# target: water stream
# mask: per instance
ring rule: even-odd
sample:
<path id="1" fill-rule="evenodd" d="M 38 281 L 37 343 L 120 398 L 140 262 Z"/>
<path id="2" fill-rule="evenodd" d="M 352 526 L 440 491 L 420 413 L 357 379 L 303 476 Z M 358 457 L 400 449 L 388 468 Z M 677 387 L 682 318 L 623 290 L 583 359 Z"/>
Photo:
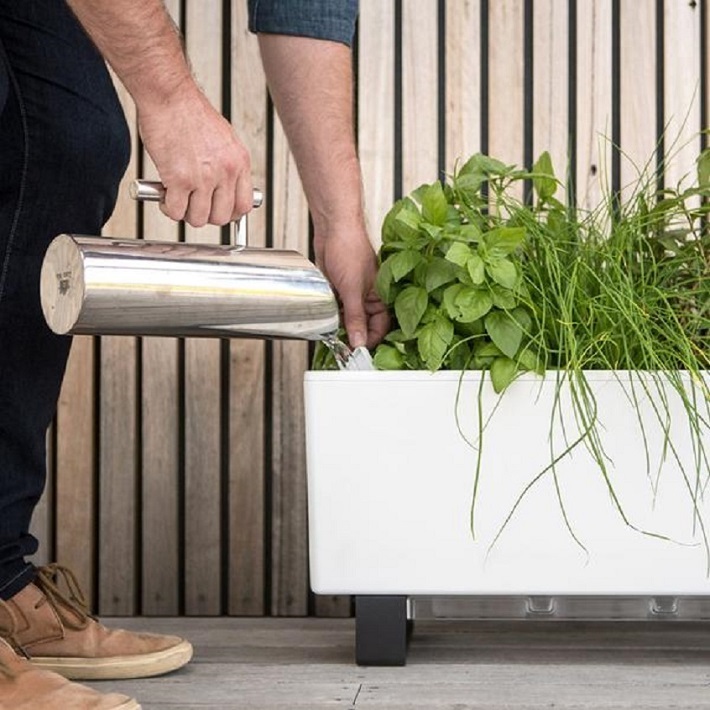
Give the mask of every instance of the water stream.
<path id="1" fill-rule="evenodd" d="M 336 333 L 331 333 L 323 337 L 323 343 L 329 348 L 333 355 L 340 370 L 375 370 L 369 351 L 364 347 L 359 347 L 353 350 L 338 337 Z"/>

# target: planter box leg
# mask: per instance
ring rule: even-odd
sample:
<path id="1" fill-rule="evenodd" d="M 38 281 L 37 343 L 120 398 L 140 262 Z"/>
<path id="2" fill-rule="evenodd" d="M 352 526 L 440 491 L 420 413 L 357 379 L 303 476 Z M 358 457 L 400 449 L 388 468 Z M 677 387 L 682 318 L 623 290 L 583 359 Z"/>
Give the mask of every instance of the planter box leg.
<path id="1" fill-rule="evenodd" d="M 407 607 L 407 597 L 390 595 L 384 596 L 368 596 L 356 596 L 356 661 L 358 665 L 385 666 L 400 666 L 405 664 L 408 638 Z"/>

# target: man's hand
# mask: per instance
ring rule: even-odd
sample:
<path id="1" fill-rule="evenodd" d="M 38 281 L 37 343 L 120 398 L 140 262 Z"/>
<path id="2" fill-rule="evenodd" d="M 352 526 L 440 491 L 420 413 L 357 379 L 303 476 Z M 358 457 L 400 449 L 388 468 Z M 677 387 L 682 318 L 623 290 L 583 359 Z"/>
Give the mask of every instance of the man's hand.
<path id="1" fill-rule="evenodd" d="M 181 46 L 180 37 L 161 0 L 68 0 L 70 6 L 104 57 L 111 65 L 134 99 L 138 112 L 140 134 L 167 190 L 162 210 L 174 220 L 184 219 L 197 228 L 207 223 L 224 224 L 248 212 L 253 204 L 249 154 L 228 123 L 210 104 L 193 79 Z"/>
<path id="2" fill-rule="evenodd" d="M 341 302 L 343 314 L 343 322 L 347 332 L 349 344 L 353 349 L 363 345 L 373 349 L 383 338 L 389 330 L 389 316 L 386 308 L 377 295 L 374 286 L 377 270 L 376 256 L 363 227 L 336 229 L 326 235 L 315 234 L 314 245 L 317 265 L 322 269 L 334 288 Z"/>
<path id="3" fill-rule="evenodd" d="M 195 227 L 211 224 L 225 224 L 246 214 L 252 207 L 252 187 L 250 157 L 247 150 L 237 137 L 229 123 L 217 112 L 194 84 L 189 83 L 184 91 L 179 91 L 167 101 L 156 103 L 145 101 L 137 104 L 140 133 L 146 149 L 153 160 L 166 190 L 165 199 L 161 206 L 164 213 L 175 220 L 184 219 Z"/>

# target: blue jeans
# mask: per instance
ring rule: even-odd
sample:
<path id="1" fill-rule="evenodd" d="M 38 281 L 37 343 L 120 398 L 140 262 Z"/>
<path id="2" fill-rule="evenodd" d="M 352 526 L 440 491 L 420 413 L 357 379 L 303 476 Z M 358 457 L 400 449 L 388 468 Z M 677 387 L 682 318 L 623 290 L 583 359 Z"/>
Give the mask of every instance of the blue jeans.
<path id="1" fill-rule="evenodd" d="M 28 583 L 35 573 L 24 558 L 37 550 L 37 542 L 28 532 L 33 510 L 41 495 L 45 484 L 45 432 L 54 414 L 71 339 L 52 334 L 45 324 L 39 302 L 39 274 L 43 255 L 50 240 L 60 232 L 98 234 L 114 208 L 118 183 L 125 170 L 129 154 L 129 137 L 125 121 L 104 62 L 62 0 L 0 0 L 0 598 L 8 599 Z"/>

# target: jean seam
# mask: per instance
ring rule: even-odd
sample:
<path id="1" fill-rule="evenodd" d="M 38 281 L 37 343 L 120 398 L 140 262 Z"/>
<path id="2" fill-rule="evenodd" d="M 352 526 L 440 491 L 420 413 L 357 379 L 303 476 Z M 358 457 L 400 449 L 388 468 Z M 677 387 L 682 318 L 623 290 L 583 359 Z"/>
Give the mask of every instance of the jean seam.
<path id="1" fill-rule="evenodd" d="M 0 273 L 0 303 L 3 297 L 18 224 L 22 212 L 29 164 L 29 133 L 26 110 L 22 97 L 19 85 L 6 54 L 2 50 L 2 58 L 6 65 L 11 86 L 16 96 L 20 114 L 24 143 L 22 168 L 20 178 L 17 204 L 10 228 L 5 256 Z"/>
<path id="2" fill-rule="evenodd" d="M 25 575 L 33 569 L 31 565 L 27 564 L 28 565 L 18 573 L 4 584 L 0 588 L 0 593 L 9 587 L 20 578 Z"/>

